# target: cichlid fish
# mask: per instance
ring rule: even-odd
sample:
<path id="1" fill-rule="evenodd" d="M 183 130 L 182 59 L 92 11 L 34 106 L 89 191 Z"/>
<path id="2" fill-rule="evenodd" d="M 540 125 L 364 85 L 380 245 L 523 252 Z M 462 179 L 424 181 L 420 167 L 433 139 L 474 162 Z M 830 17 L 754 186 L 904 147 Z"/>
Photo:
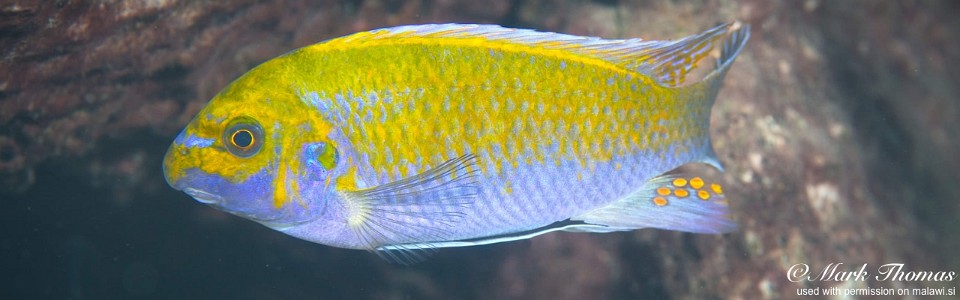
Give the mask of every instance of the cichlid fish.
<path id="1" fill-rule="evenodd" d="M 291 236 L 336 247 L 371 250 L 392 261 L 415 262 L 436 248 L 478 245 L 523 239 L 553 231 L 606 232 L 653 228 L 700 233 L 722 233 L 736 229 L 720 185 L 669 171 L 689 163 L 705 163 L 722 170 L 708 138 L 710 110 L 725 74 L 748 39 L 749 27 L 731 22 L 675 41 L 612 40 L 485 25 L 454 24 L 403 26 L 358 33 L 298 49 L 264 63 L 235 80 L 212 99 L 174 140 L 164 159 L 164 176 L 171 186 L 210 206 L 260 223 Z"/>

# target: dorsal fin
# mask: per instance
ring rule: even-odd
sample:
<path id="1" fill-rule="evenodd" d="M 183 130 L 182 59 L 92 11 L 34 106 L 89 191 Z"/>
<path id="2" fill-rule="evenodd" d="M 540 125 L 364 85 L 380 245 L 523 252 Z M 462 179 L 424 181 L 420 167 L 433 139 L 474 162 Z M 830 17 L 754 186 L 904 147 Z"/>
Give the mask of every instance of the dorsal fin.
<path id="1" fill-rule="evenodd" d="M 657 42 L 657 45 L 639 54 L 636 61 L 632 63 L 633 67 L 642 73 L 650 75 L 655 78 L 663 85 L 675 87 L 699 81 L 716 72 L 721 72 L 726 69 L 739 53 L 745 44 L 749 36 L 749 26 L 735 22 L 721 25 L 708 30 L 700 34 L 673 41 Z M 688 75 L 698 69 L 698 65 L 708 56 L 716 57 L 714 68 L 708 70 L 692 82 L 687 81 Z"/>
<path id="2" fill-rule="evenodd" d="M 483 39 L 491 42 L 524 45 L 549 50 L 565 51 L 572 54 L 596 58 L 645 74 L 664 85 L 674 87 L 687 84 L 688 74 L 697 68 L 698 63 L 713 53 L 718 58 L 716 68 L 709 71 L 714 72 L 728 65 L 739 52 L 748 37 L 749 27 L 738 22 L 733 22 L 718 26 L 699 34 L 672 41 L 645 41 L 641 39 L 606 39 L 536 31 L 527 29 L 512 29 L 495 25 L 441 24 L 414 25 L 386 28 L 356 34 L 329 41 L 328 44 L 341 44 L 389 39 L 423 38 Z"/>

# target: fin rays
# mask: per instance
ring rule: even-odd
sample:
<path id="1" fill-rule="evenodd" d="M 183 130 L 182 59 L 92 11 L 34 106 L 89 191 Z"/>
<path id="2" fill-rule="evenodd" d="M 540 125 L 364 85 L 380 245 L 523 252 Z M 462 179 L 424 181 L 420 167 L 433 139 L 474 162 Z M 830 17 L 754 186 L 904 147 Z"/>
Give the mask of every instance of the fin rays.
<path id="1" fill-rule="evenodd" d="M 699 62 L 710 55 L 715 48 L 717 43 L 721 43 L 719 56 L 714 70 L 710 73 L 721 72 L 737 55 L 749 36 L 749 26 L 738 22 L 733 22 L 720 25 L 699 34 L 674 41 L 657 42 L 657 45 L 639 54 L 643 56 L 631 65 L 636 69 L 655 78 L 662 84 L 669 86 L 676 87 L 688 84 L 687 76 L 698 67 Z"/>
<path id="2" fill-rule="evenodd" d="M 506 28 L 494 25 L 435 24 L 402 26 L 382 29 L 360 36 L 349 36 L 340 42 L 355 41 L 362 42 L 390 38 L 483 38 L 493 42 L 510 43 L 552 50 L 563 50 L 573 54 L 596 58 L 651 76 L 660 83 L 667 86 L 676 87 L 688 84 L 688 76 L 704 58 L 708 57 L 718 43 L 722 43 L 716 71 L 720 71 L 732 61 L 743 47 L 749 36 L 749 26 L 738 22 L 732 22 L 720 25 L 698 34 L 675 40 L 661 41 L 646 41 L 638 38 L 630 39 L 604 39 L 596 37 L 585 37 L 523 29 Z"/>
<path id="3" fill-rule="evenodd" d="M 447 229 L 456 225 L 464 216 L 463 210 L 473 203 L 478 195 L 476 156 L 468 154 L 440 164 L 422 173 L 379 186 L 363 190 L 345 193 L 353 207 L 349 222 L 355 233 L 371 251 L 383 246 L 399 245 L 389 250 L 381 250 L 376 253 L 386 259 L 398 263 L 407 264 L 423 260 L 434 251 L 431 247 L 405 248 L 401 244 L 422 241 L 439 241 L 449 239 L 451 232 Z"/>
<path id="4" fill-rule="evenodd" d="M 723 194 L 721 185 L 706 182 L 700 177 L 687 178 L 679 174 L 661 176 L 653 179 L 632 194 L 612 203 L 571 219 L 581 221 L 593 225 L 604 225 L 608 227 L 585 227 L 572 229 L 595 232 L 604 232 L 620 230 L 633 230 L 643 228 L 654 228 L 697 233 L 726 233 L 736 229 L 737 225 L 731 218 L 728 201 Z"/>

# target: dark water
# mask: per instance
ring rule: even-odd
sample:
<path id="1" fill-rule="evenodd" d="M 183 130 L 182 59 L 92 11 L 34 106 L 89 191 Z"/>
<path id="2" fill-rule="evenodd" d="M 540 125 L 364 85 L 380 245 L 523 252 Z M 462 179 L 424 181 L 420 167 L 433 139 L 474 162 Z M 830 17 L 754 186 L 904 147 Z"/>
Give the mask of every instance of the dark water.
<path id="1" fill-rule="evenodd" d="M 676 3 L 669 1 L 493 1 L 482 5 L 467 1 L 386 1 L 174 2 L 158 1 L 157 7 L 130 3 L 101 6 L 81 1 L 0 4 L 0 47 L 5 55 L 0 68 L 0 209 L 1 299 L 655 299 L 674 298 L 797 298 L 797 288 L 832 287 L 835 283 L 789 281 L 787 269 L 802 262 L 818 270 L 833 262 L 850 266 L 904 263 L 911 271 L 960 272 L 958 204 L 960 117 L 958 7 L 952 2 L 799 2 L 733 1 Z M 425 262 L 411 266 L 392 265 L 369 253 L 317 245 L 286 236 L 249 221 L 215 211 L 166 186 L 160 167 L 162 157 L 176 133 L 217 90 L 256 64 L 297 47 L 356 31 L 399 24 L 442 22 L 487 23 L 597 36 L 675 38 L 735 19 L 753 24 L 752 40 L 731 70 L 714 112 L 712 135 L 728 172 L 721 176 L 742 229 L 723 237 L 648 230 L 610 234 L 551 234 L 527 241 L 441 251 Z M 951 288 L 960 280 L 865 283 L 872 287 Z"/>

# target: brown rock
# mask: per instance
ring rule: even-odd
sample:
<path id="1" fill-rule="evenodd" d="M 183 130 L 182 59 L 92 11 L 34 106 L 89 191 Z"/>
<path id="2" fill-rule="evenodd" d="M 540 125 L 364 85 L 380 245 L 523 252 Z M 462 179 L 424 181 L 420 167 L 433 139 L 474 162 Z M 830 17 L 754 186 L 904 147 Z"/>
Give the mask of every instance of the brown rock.
<path id="1" fill-rule="evenodd" d="M 553 0 L 483 1 L 178 1 L 2 1 L 0 7 L 0 193 L 4 201 L 2 247 L 6 266 L 19 277 L 9 281 L 13 298 L 102 298 L 126 290 L 125 296 L 169 298 L 508 298 L 512 299 L 797 298 L 798 287 L 940 287 L 937 282 L 791 282 L 786 273 L 801 262 L 817 270 L 836 262 L 848 267 L 903 262 L 909 270 L 958 271 L 959 224 L 960 108 L 957 4 L 952 2 L 796 1 L 559 1 Z M 429 261 L 412 267 L 391 266 L 363 252 L 328 248 L 299 241 L 196 204 L 166 187 L 159 172 L 160 159 L 171 139 L 217 90 L 256 64 L 300 46 L 374 27 L 426 22 L 482 22 L 609 37 L 678 38 L 733 19 L 752 24 L 752 39 L 729 73 L 711 119 L 715 147 L 728 172 L 711 174 L 724 183 L 742 230 L 722 237 L 650 230 L 602 235 L 562 233 L 504 245 L 445 250 Z M 139 285 L 138 269 L 154 280 Z M 50 274 L 63 274 L 48 288 Z"/>

